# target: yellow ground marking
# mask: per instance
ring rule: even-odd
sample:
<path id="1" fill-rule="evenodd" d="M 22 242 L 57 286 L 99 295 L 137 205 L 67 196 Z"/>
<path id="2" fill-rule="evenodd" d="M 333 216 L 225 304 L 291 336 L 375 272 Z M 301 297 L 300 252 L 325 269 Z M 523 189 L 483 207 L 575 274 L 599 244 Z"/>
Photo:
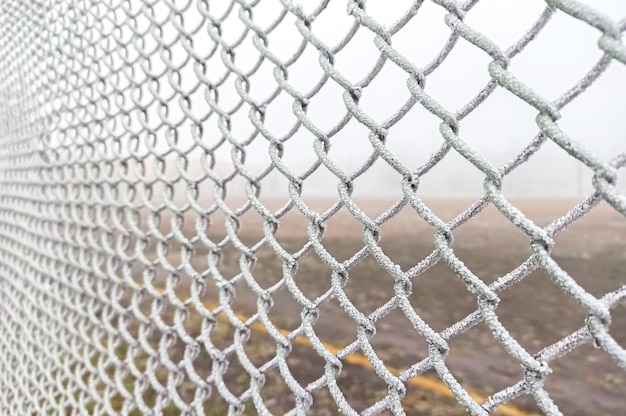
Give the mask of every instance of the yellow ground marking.
<path id="1" fill-rule="evenodd" d="M 424 376 L 419 375 L 406 380 L 408 384 L 437 394 L 444 397 L 457 400 L 456 398 L 447 386 L 441 381 Z M 538 413 L 524 411 L 513 405 L 507 404 L 503 404 L 498 407 L 496 413 L 502 416 L 540 416 Z M 349 355 L 342 360 L 346 363 L 369 370 L 373 369 L 369 360 L 361 353 L 357 352 Z M 343 349 L 328 342 L 322 341 L 322 345 L 330 352 L 335 355 Z M 291 341 L 299 345 L 311 347 L 309 340 L 305 335 L 301 335 Z M 256 321 L 249 328 L 253 330 L 262 333 L 268 333 L 265 326 L 262 322 Z M 486 396 L 471 391 L 466 389 L 469 395 L 476 401 L 480 403 L 486 400 Z M 394 367 L 387 366 L 388 370 L 395 375 L 398 375 L 404 370 Z M 250 319 L 244 315 L 234 312 L 234 316 L 243 322 L 247 322 Z M 286 337 L 290 334 L 290 331 L 282 329 L 276 327 L 277 331 L 282 335 Z M 204 303 L 203 306 L 209 310 L 217 309 L 218 305 Z M 227 321 L 226 316 L 220 314 L 218 319 Z M 165 289 L 159 288 L 154 288 L 163 293 Z"/>

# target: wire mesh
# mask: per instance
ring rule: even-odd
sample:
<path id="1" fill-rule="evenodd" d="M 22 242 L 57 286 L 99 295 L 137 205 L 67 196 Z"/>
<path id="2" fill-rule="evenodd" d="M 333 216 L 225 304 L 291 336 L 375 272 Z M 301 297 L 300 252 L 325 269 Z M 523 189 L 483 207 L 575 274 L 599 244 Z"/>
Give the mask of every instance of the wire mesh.
<path id="1" fill-rule="evenodd" d="M 315 24 L 332 2 L 301 5 L 283 0 L 272 19 L 259 19 L 256 11 L 265 1 L 68 1 L 8 1 L 0 5 L 0 113 L 2 145 L 0 160 L 0 403 L 2 414 L 140 414 L 272 413 L 266 382 L 276 376 L 285 384 L 292 414 L 314 412 L 318 392 L 327 388 L 335 410 L 347 414 L 403 414 L 408 382 L 429 371 L 444 383 L 457 401 L 473 415 L 486 415 L 522 396 L 531 397 L 546 415 L 562 414 L 543 385 L 551 373 L 550 362 L 592 342 L 618 366 L 626 370 L 626 352 L 610 333 L 611 310 L 626 299 L 626 285 L 597 297 L 587 291 L 551 256 L 555 236 L 604 201 L 620 214 L 626 216 L 626 198 L 617 190 L 617 172 L 626 162 L 624 153 L 605 161 L 568 136 L 559 125 L 560 111 L 603 75 L 609 64 L 626 65 L 625 20 L 613 19 L 576 0 L 547 0 L 545 10 L 518 41 L 506 51 L 464 21 L 478 1 L 432 0 L 445 14 L 450 33 L 443 49 L 426 66 L 418 66 L 391 45 L 395 35 L 419 14 L 423 1 L 415 1 L 393 25 L 382 25 L 361 0 L 346 1 L 351 27 L 335 45 L 325 44 L 320 34 L 329 28 Z M 509 63 L 536 39 L 557 12 L 597 29 L 601 58 L 568 92 L 555 99 L 546 98 L 517 78 Z M 542 228 L 507 199 L 501 189 L 507 175 L 528 161 L 549 141 L 593 171 L 593 192 L 567 213 Z M 578 329 L 532 355 L 504 326 L 498 316 L 500 295 L 539 269 L 587 315 Z M 492 205 L 525 235 L 532 254 L 516 268 L 488 284 L 463 263 L 452 248 L 456 229 Z M 495 166 L 462 138 L 461 125 L 495 91 L 507 91 L 536 110 L 536 134 L 518 155 L 502 166 Z M 449 342 L 479 324 L 487 325 L 493 338 L 522 368 L 520 379 L 478 401 L 447 365 Z M 420 180 L 452 152 L 460 155 L 484 176 L 484 195 L 449 222 L 439 217 L 419 195 Z M 437 264 L 445 264 L 475 297 L 476 309 L 443 331 L 434 330 L 409 299 L 421 276 Z M 488 82 L 466 105 L 453 112 L 430 95 L 427 82 L 459 42 L 467 42 L 490 57 Z M 393 127 L 419 106 L 440 120 L 441 145 L 424 164 L 409 167 L 386 144 Z M 404 209 L 410 209 L 434 231 L 434 251 L 403 269 L 381 247 L 382 227 Z M 399 311 L 428 345 L 426 357 L 396 371 L 371 343 L 382 319 Z M 401 197 L 374 218 L 353 200 L 354 182 L 378 161 L 394 169 Z M 392 66 L 403 72 L 408 99 L 386 119 L 378 122 L 360 106 L 360 99 L 383 68 Z M 393 281 L 393 294 L 371 312 L 360 311 L 344 289 L 365 257 L 372 259 Z M 386 393 L 357 411 L 338 380 L 344 366 L 359 352 L 386 387 Z M 363 164 L 348 172 L 329 154 L 336 134 L 354 121 L 366 128 L 371 152 Z M 379 58 L 356 83 L 336 68 L 335 59 L 358 33 L 372 33 Z M 363 246 L 340 262 L 323 240 L 339 210 L 347 213 L 361 225 Z M 336 351 L 319 334 L 319 312 L 330 302 L 336 302 L 350 319 L 356 337 Z M 331 128 L 320 128 L 307 114 L 311 100 L 328 84 L 339 86 L 345 115 Z M 317 211 L 301 196 L 312 174 L 326 168 L 338 184 L 332 206 Z M 301 287 L 299 269 L 311 254 L 323 261 L 327 289 L 312 297 Z M 290 354 L 303 343 L 321 359 L 320 375 L 306 384 L 297 379 Z M 315 51 L 321 71 L 309 90 L 300 90 L 290 82 L 305 51 Z M 281 226 L 294 213 L 306 221 L 307 241 L 295 251 L 278 237 Z M 299 151 L 314 154 L 314 162 L 300 173 L 283 160 L 285 149 L 299 134 L 309 137 L 311 145 L 299 145 Z M 286 292 L 301 314 L 288 330 L 271 317 L 274 304 Z M 286 97 L 296 121 L 282 134 L 266 124 L 266 116 Z M 292 55 L 283 57 L 272 46 L 272 33 L 289 24 L 299 32 Z M 264 201 L 271 176 L 285 181 L 288 200 L 277 208 Z M 246 287 L 255 312 L 245 317 L 236 310 L 236 287 Z M 259 284 L 266 256 L 278 263 L 272 285 Z M 262 230 L 262 238 L 251 242 L 241 232 L 253 215 Z M 271 163 L 254 171 L 246 161 L 261 148 Z M 261 362 L 251 355 L 259 331 L 269 351 Z M 255 83 L 256 73 L 269 66 L 276 84 Z M 227 377 L 235 366 L 246 375 L 235 389 Z M 254 88 L 265 88 L 262 99 Z"/>

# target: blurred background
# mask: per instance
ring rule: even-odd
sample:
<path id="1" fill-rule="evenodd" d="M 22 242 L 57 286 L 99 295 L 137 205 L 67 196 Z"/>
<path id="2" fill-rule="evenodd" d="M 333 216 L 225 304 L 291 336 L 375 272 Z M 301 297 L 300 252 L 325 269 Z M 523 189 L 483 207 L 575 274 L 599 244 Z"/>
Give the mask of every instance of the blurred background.
<path id="1" fill-rule="evenodd" d="M 547 99 L 556 100 L 576 84 L 603 55 L 597 44 L 599 31 L 563 13 L 556 13 L 537 37 L 521 54 L 512 58 L 508 70 Z M 570 137 L 606 160 L 626 150 L 626 67 L 614 62 L 594 85 L 562 110 L 559 125 Z M 537 135 L 536 110 L 503 88 L 499 88 L 460 123 L 460 138 L 499 168 L 522 150 Z M 176 177 L 177 157 L 171 145 L 174 140 L 186 160 L 183 165 L 192 177 L 201 177 L 204 150 L 193 144 L 194 124 L 183 116 L 187 102 L 181 101 L 169 81 L 173 73 L 182 86 L 197 84 L 197 71 L 182 42 L 169 45 L 167 54 L 155 53 L 148 60 L 154 73 L 165 70 L 158 84 L 159 97 L 175 97 L 168 103 L 166 119 L 175 124 L 180 119 L 175 138 L 169 138 L 165 126 L 155 128 L 151 137 L 141 135 L 133 146 L 141 154 L 147 141 L 167 162 L 158 166 Z M 502 188 L 506 196 L 519 198 L 580 197 L 592 192 L 592 171 L 549 141 L 527 162 L 506 177 Z M 483 51 L 461 38 L 441 65 L 426 77 L 426 92 L 450 111 L 458 111 L 471 101 L 490 80 L 487 67 L 491 58 Z M 271 164 L 267 140 L 257 134 L 249 116 L 249 106 L 240 107 L 242 99 L 236 89 L 236 75 L 227 68 L 220 53 L 213 54 L 206 62 L 204 77 L 219 86 L 218 106 L 230 114 L 230 130 L 234 139 L 245 147 L 244 167 L 252 174 L 259 174 Z M 467 14 L 466 23 L 505 50 L 522 37 L 545 10 L 545 2 L 537 0 L 481 0 Z M 392 45 L 418 68 L 426 68 L 440 52 L 452 32 L 444 21 L 446 10 L 426 0 L 418 12 L 392 39 Z M 417 104 L 390 130 L 386 145 L 402 163 L 413 170 L 423 165 L 444 142 L 438 130 L 440 120 Z M 279 88 L 274 75 L 275 65 L 266 59 L 255 69 L 260 56 L 249 31 L 242 39 L 245 27 L 240 18 L 226 18 L 221 24 L 221 38 L 228 44 L 234 44 L 232 59 L 239 71 L 249 73 L 249 96 L 261 104 Z M 482 195 L 484 175 L 453 150 L 421 180 L 418 195 L 426 197 L 476 197 Z M 411 96 L 406 84 L 408 74 L 389 61 L 362 91 L 359 107 L 380 125 L 392 117 Z M 380 56 L 371 31 L 363 27 L 334 56 L 334 68 L 355 86 L 366 77 Z M 373 152 L 366 127 L 353 119 L 330 139 L 329 158 L 347 173 L 355 172 Z M 306 115 L 321 131 L 329 132 L 342 121 L 347 111 L 342 96 L 344 89 L 331 79 L 310 100 Z M 331 1 L 310 27 L 314 35 L 331 48 L 340 45 L 354 22 L 343 1 Z M 354 197 L 400 197 L 399 174 L 380 159 L 354 182 Z M 317 50 L 309 45 L 288 69 L 288 83 L 302 94 L 312 91 L 324 75 Z M 295 173 L 302 174 L 316 161 L 312 133 L 301 127 L 284 143 L 283 163 Z M 267 49 L 285 63 L 295 55 L 303 40 L 292 14 L 287 14 L 267 37 Z M 294 98 L 283 92 L 267 106 L 264 127 L 279 140 L 285 138 L 297 121 L 292 109 Z M 381 24 L 390 27 L 411 7 L 412 1 L 400 0 L 392 2 L 367 1 L 366 12 Z M 336 197 L 337 178 L 322 165 L 305 181 L 303 197 Z M 263 29 L 271 26 L 284 9 L 279 0 L 265 0 L 253 7 L 253 22 Z M 225 143 L 214 150 L 214 170 L 223 178 L 234 172 L 232 145 Z M 263 196 L 286 197 L 287 179 L 275 169 L 262 180 Z M 203 123 L 202 146 L 217 145 L 224 138 L 218 127 L 219 118 L 213 115 Z M 188 94 L 191 112 L 200 119 L 210 111 L 201 87 Z M 592 6 L 612 16 L 626 16 L 626 3 L 619 0 L 595 0 Z M 168 17 L 168 8 L 157 2 L 152 13 L 163 18 L 162 39 L 179 36 Z M 203 29 L 190 36 L 198 50 L 207 51 L 216 44 Z M 244 178 L 233 178 L 227 191 L 230 197 L 245 197 Z M 211 2 L 210 14 L 220 17 L 230 6 L 229 2 Z M 129 88 L 122 94 L 148 96 L 146 84 Z M 154 105 L 146 109 L 152 123 L 164 117 Z M 200 15 L 193 11 L 184 15 L 186 27 L 194 27 L 194 17 Z M 319 5 L 315 2 L 302 2 L 302 8 L 309 13 Z M 142 44 L 147 51 L 157 41 L 147 35 Z M 179 65 L 172 73 L 162 56 Z M 178 191 L 177 198 L 185 199 L 184 191 Z M 626 189 L 622 179 L 620 189 Z"/>

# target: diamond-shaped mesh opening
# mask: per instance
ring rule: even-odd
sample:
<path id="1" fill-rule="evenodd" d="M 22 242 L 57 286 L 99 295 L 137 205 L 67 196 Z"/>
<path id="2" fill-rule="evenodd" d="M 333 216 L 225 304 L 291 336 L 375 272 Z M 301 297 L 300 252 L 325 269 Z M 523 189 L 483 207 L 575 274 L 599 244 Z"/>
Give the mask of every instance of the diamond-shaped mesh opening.
<path id="1" fill-rule="evenodd" d="M 363 110 L 374 122 L 379 124 L 388 123 L 405 104 L 409 100 L 410 94 L 406 87 L 406 73 L 394 63 L 387 62 L 381 70 L 376 73 L 376 77 L 363 89 L 362 94 L 359 100 L 359 105 Z M 395 94 L 389 94 L 388 91 L 395 91 Z"/>
<path id="2" fill-rule="evenodd" d="M 535 120 L 537 114 L 535 109 L 530 107 L 503 88 L 498 87 L 483 102 L 463 119 L 462 130 L 461 134 L 464 141 L 468 142 L 497 168 L 502 167 L 519 154 L 533 139 L 538 132 Z M 503 188 L 506 192 L 510 175 L 516 175 L 517 169 L 505 177 Z M 477 85 L 472 93 L 477 94 L 486 83 Z M 498 112 L 498 117 L 494 119 L 491 114 Z M 489 129 L 484 129 L 485 123 L 489 123 Z M 468 104 L 466 100 L 462 105 Z M 507 140 L 501 140 L 504 136 Z M 514 64 L 516 58 L 512 60 Z"/>
<path id="3" fill-rule="evenodd" d="M 459 109 L 472 99 L 489 81 L 489 75 L 486 68 L 491 59 L 485 53 L 464 40 L 460 39 L 450 53 L 449 56 L 433 74 L 428 77 L 427 93 L 444 106 L 452 110 Z"/>
<path id="4" fill-rule="evenodd" d="M 532 273 L 501 294 L 502 301 L 496 311 L 501 321 L 515 338 L 524 348 L 532 353 L 537 353 L 544 347 L 548 346 L 575 331 L 584 325 L 585 313 L 576 302 L 562 293 L 549 279 L 544 272 L 539 270 Z M 547 307 L 546 301 L 553 301 L 558 299 L 558 306 Z M 560 318 L 557 323 L 549 318 L 557 314 Z"/>
<path id="5" fill-rule="evenodd" d="M 437 264 L 415 278 L 413 284 L 413 291 L 410 297 L 411 304 L 417 313 L 429 326 L 438 331 L 443 330 L 476 309 L 476 296 L 469 292 L 467 286 L 441 259 Z M 446 301 L 444 295 L 455 299 L 454 307 L 443 308 Z"/>
<path id="6" fill-rule="evenodd" d="M 355 410 L 361 411 L 385 397 L 387 390 L 386 383 L 377 376 L 373 370 L 369 369 L 365 359 L 360 356 L 349 356 L 345 359 L 348 363 L 352 362 L 353 364 L 344 365 L 342 371 L 336 378 L 336 383 L 340 388 L 345 398 Z M 366 395 L 362 394 L 363 389 L 368 392 Z"/>
<path id="7" fill-rule="evenodd" d="M 428 342 L 426 337 L 416 332 L 409 320 L 398 307 L 376 321 L 376 333 L 371 339 L 371 343 L 379 358 L 382 360 L 391 368 L 399 370 L 403 370 L 420 361 L 428 356 Z M 405 334 L 402 338 L 397 337 L 396 334 Z"/>
<path id="8" fill-rule="evenodd" d="M 467 387 L 472 386 L 472 392 L 476 400 L 480 403 L 493 394 L 520 380 L 523 376 L 523 369 L 519 362 L 507 352 L 499 342 L 492 336 L 491 331 L 487 324 L 482 321 L 462 335 L 450 341 L 450 353 L 446 360 L 447 365 L 452 373 L 462 385 Z M 490 362 L 486 365 L 487 369 L 479 384 L 471 381 L 472 367 L 475 363 L 478 354 L 477 350 L 490 355 Z"/>
<path id="9" fill-rule="evenodd" d="M 354 305 L 361 313 L 368 315 L 387 302 L 393 295 L 393 280 L 376 262 L 372 256 L 368 256 L 358 264 L 350 269 L 349 274 L 349 278 L 343 288 L 343 290 Z"/>

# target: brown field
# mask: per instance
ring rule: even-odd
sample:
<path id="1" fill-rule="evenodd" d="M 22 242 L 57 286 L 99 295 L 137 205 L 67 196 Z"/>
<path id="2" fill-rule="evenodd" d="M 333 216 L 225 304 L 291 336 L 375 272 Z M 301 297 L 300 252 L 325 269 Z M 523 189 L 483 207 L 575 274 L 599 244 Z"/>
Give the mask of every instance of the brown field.
<path id="1" fill-rule="evenodd" d="M 552 256 L 584 289 L 599 297 L 626 284 L 626 220 L 604 203 L 557 236 Z M 544 272 L 537 270 L 512 287 L 500 293 L 501 302 L 497 310 L 498 318 L 523 347 L 533 354 L 585 325 L 584 310 L 552 283 Z M 544 386 L 565 415 L 618 415 L 626 406 L 626 374 L 601 350 L 585 345 L 550 364 L 553 372 Z M 483 282 L 490 283 L 515 268 L 530 256 L 529 239 L 491 206 L 454 232 L 454 252 Z M 464 387 L 484 397 L 514 384 L 523 377 L 523 369 L 497 342 L 486 325 L 481 323 L 449 342 L 451 348 L 446 364 Z M 417 312 L 434 330 L 442 331 L 476 309 L 476 298 L 444 262 L 440 262 L 413 280 L 411 302 Z M 433 230 L 409 206 L 382 226 L 380 247 L 405 272 L 433 251 Z M 376 323 L 377 331 L 371 341 L 378 356 L 390 367 L 404 369 L 427 356 L 427 343 L 412 327 L 404 315 L 398 309 Z M 352 303 L 363 313 L 369 314 L 393 296 L 393 279 L 380 267 L 371 255 L 350 269 L 344 289 Z M 359 412 L 387 395 L 387 387 L 372 370 L 356 360 L 347 360 L 338 381 L 349 403 Z M 322 243 L 325 249 L 340 261 L 348 259 L 364 246 L 362 235 L 363 226 L 343 209 L 330 219 Z M 320 339 L 340 349 L 355 340 L 357 326 L 334 298 L 322 305 L 314 328 Z M 241 252 L 230 244 L 223 247 L 219 271 L 225 279 L 234 279 L 236 294 L 230 306 L 241 317 L 248 317 L 257 312 L 257 299 L 244 279 L 239 277 Z M 403 405 L 407 414 L 434 415 L 463 415 L 466 411 L 445 395 L 410 384 Z M 331 269 L 312 250 L 299 259 L 295 282 L 311 301 L 330 289 Z M 305 341 L 296 343 L 287 361 L 293 375 L 304 387 L 324 374 L 323 361 Z M 302 308 L 284 286 L 272 294 L 274 304 L 269 315 L 275 327 L 290 331 L 300 326 Z M 306 220 L 300 213 L 290 213 L 282 219 L 276 237 L 288 253 L 297 253 L 306 243 Z M 279 414 L 294 407 L 293 399 L 275 367 L 267 372 L 262 394 L 270 411 Z M 251 272 L 261 287 L 268 288 L 283 279 L 282 264 L 270 247 L 263 246 L 256 253 L 257 261 Z M 575 201 L 526 201 L 514 202 L 536 224 L 544 226 L 574 206 Z M 244 349 L 257 368 L 275 355 L 275 344 L 267 334 L 254 327 Z M 236 396 L 249 388 L 250 378 L 233 354 L 224 380 Z M 243 215 L 239 238 L 249 247 L 262 239 L 262 223 L 256 212 Z M 454 200 L 435 200 L 427 203 L 443 220 L 450 220 L 474 201 Z M 622 305 L 614 308 L 611 333 L 621 345 L 626 345 L 626 308 Z M 336 414 L 335 404 L 327 388 L 315 392 L 312 414 Z M 210 337 L 217 347 L 226 348 L 233 340 L 232 326 L 221 317 Z M 192 262 L 193 268 L 200 272 L 207 270 L 207 248 L 198 243 Z M 224 237 L 224 217 L 215 216 L 208 233 L 215 243 Z M 373 217 L 392 204 L 385 201 L 357 201 Z M 209 275 L 203 301 L 210 306 L 218 304 L 218 291 Z M 529 413 L 540 411 L 531 397 L 520 397 L 511 404 Z M 215 414 L 224 414 L 227 408 L 215 390 L 209 403 Z M 211 361 L 205 353 L 193 362 L 200 372 L 210 373 Z M 201 320 L 192 314 L 185 326 L 191 335 L 198 334 Z M 175 291 L 184 299 L 189 293 L 189 278 L 184 275 Z M 167 260 L 174 266 L 181 265 L 180 253 L 170 252 Z M 310 206 L 321 211 L 332 204 L 317 200 Z M 194 224 L 185 222 L 185 236 L 195 235 Z M 181 357 L 183 349 L 179 344 L 170 355 Z M 244 414 L 256 414 L 250 401 Z M 437 375 L 431 370 L 424 375 L 437 381 Z"/>

